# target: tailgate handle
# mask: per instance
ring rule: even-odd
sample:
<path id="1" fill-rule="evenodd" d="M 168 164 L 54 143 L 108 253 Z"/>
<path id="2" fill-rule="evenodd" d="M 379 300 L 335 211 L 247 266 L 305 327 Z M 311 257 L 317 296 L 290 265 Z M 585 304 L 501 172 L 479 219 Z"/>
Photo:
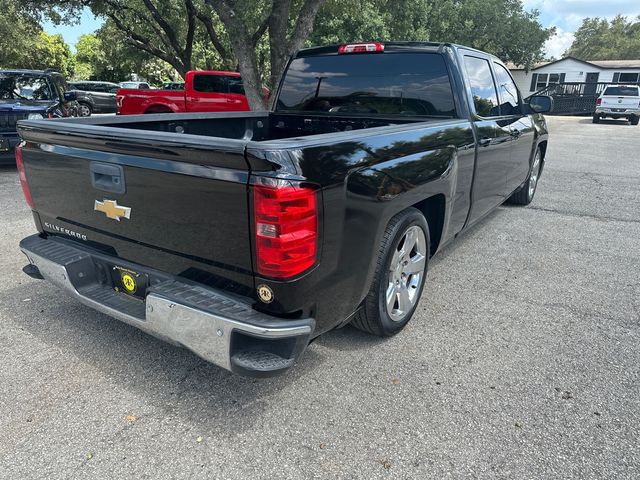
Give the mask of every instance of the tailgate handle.
<path id="1" fill-rule="evenodd" d="M 94 188 L 104 191 L 113 193 L 122 194 L 126 192 L 124 173 L 122 166 L 105 163 L 91 162 L 90 165 L 91 181 Z"/>

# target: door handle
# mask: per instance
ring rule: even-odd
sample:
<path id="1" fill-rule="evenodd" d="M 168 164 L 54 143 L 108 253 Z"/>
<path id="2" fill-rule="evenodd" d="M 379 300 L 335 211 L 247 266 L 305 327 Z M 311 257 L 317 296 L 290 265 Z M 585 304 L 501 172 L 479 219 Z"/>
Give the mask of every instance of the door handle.
<path id="1" fill-rule="evenodd" d="M 99 190 L 119 194 L 123 194 L 126 192 L 126 188 L 123 167 L 119 165 L 95 162 L 90 162 L 90 170 L 92 186 Z"/>
<path id="2" fill-rule="evenodd" d="M 488 146 L 491 144 L 492 138 L 486 137 L 482 137 L 478 142 L 479 146 L 484 146 L 482 147 Z"/>

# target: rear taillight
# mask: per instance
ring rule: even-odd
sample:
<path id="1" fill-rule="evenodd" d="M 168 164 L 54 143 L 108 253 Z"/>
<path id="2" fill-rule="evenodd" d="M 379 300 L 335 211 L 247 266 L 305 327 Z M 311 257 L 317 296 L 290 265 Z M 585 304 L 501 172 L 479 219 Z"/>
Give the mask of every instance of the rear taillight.
<path id="1" fill-rule="evenodd" d="M 600 106 L 602 102 L 602 98 L 598 98 L 596 101 L 596 106 Z"/>
<path id="2" fill-rule="evenodd" d="M 384 44 L 377 42 L 371 43 L 347 44 L 339 46 L 338 54 L 363 53 L 379 53 L 384 51 Z"/>
<path id="3" fill-rule="evenodd" d="M 300 274 L 312 267 L 316 263 L 318 234 L 318 214 L 317 191 L 310 187 L 287 184 L 276 186 L 254 185 L 254 210 L 256 242 L 256 254 L 257 274 L 278 279 L 290 278 Z"/>
<path id="4" fill-rule="evenodd" d="M 22 144 L 16 146 L 15 150 L 16 164 L 19 178 L 25 198 L 30 208 L 34 210 L 34 205 L 26 177 L 22 155 Z"/>
<path id="5" fill-rule="evenodd" d="M 116 100 L 117 108 L 120 109 L 122 108 L 124 97 L 124 95 L 116 95 Z"/>

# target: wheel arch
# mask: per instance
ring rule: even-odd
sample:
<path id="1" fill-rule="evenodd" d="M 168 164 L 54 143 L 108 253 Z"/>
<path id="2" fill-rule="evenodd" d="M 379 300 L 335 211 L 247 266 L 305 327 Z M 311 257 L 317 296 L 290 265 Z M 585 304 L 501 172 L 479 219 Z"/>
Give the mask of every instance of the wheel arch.
<path id="1" fill-rule="evenodd" d="M 145 114 L 162 113 L 175 113 L 173 109 L 170 107 L 164 104 L 152 104 L 146 107 L 144 112 Z"/>
<path id="2" fill-rule="evenodd" d="M 545 164 L 548 141 L 547 139 L 543 139 L 538 145 L 539 150 L 540 148 L 541 156 L 541 163 L 540 168 L 539 175 L 541 175 L 544 169 Z"/>
<path id="3" fill-rule="evenodd" d="M 444 228 L 446 209 L 446 199 L 444 194 L 436 194 L 410 206 L 419 210 L 424 216 L 427 222 L 429 228 L 430 244 L 430 256 L 433 256 L 437 251 L 441 241 Z"/>

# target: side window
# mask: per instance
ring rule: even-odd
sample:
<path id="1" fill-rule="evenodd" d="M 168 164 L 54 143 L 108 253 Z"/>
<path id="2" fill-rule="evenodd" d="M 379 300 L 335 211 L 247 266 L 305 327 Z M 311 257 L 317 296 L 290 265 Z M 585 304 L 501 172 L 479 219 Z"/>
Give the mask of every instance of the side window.
<path id="1" fill-rule="evenodd" d="M 228 83 L 229 93 L 245 95 L 245 91 L 243 85 L 241 77 L 237 77 L 226 77 Z"/>
<path id="2" fill-rule="evenodd" d="M 200 74 L 194 76 L 194 90 L 205 93 L 227 93 L 226 84 L 224 77 L 219 75 L 206 75 Z"/>
<path id="3" fill-rule="evenodd" d="M 104 93 L 106 91 L 105 89 L 105 85 L 101 84 L 90 84 L 89 87 L 91 87 L 87 90 L 94 92 Z"/>
<path id="4" fill-rule="evenodd" d="M 469 56 L 465 56 L 465 67 L 470 84 L 476 112 L 479 116 L 485 117 L 498 116 L 499 112 L 498 101 L 494 82 L 490 67 L 488 60 L 476 57 Z"/>
<path id="5" fill-rule="evenodd" d="M 500 102 L 501 115 L 513 115 L 521 112 L 518 96 L 518 90 L 512 78 L 506 69 L 501 65 L 494 62 L 498 91 Z"/>

